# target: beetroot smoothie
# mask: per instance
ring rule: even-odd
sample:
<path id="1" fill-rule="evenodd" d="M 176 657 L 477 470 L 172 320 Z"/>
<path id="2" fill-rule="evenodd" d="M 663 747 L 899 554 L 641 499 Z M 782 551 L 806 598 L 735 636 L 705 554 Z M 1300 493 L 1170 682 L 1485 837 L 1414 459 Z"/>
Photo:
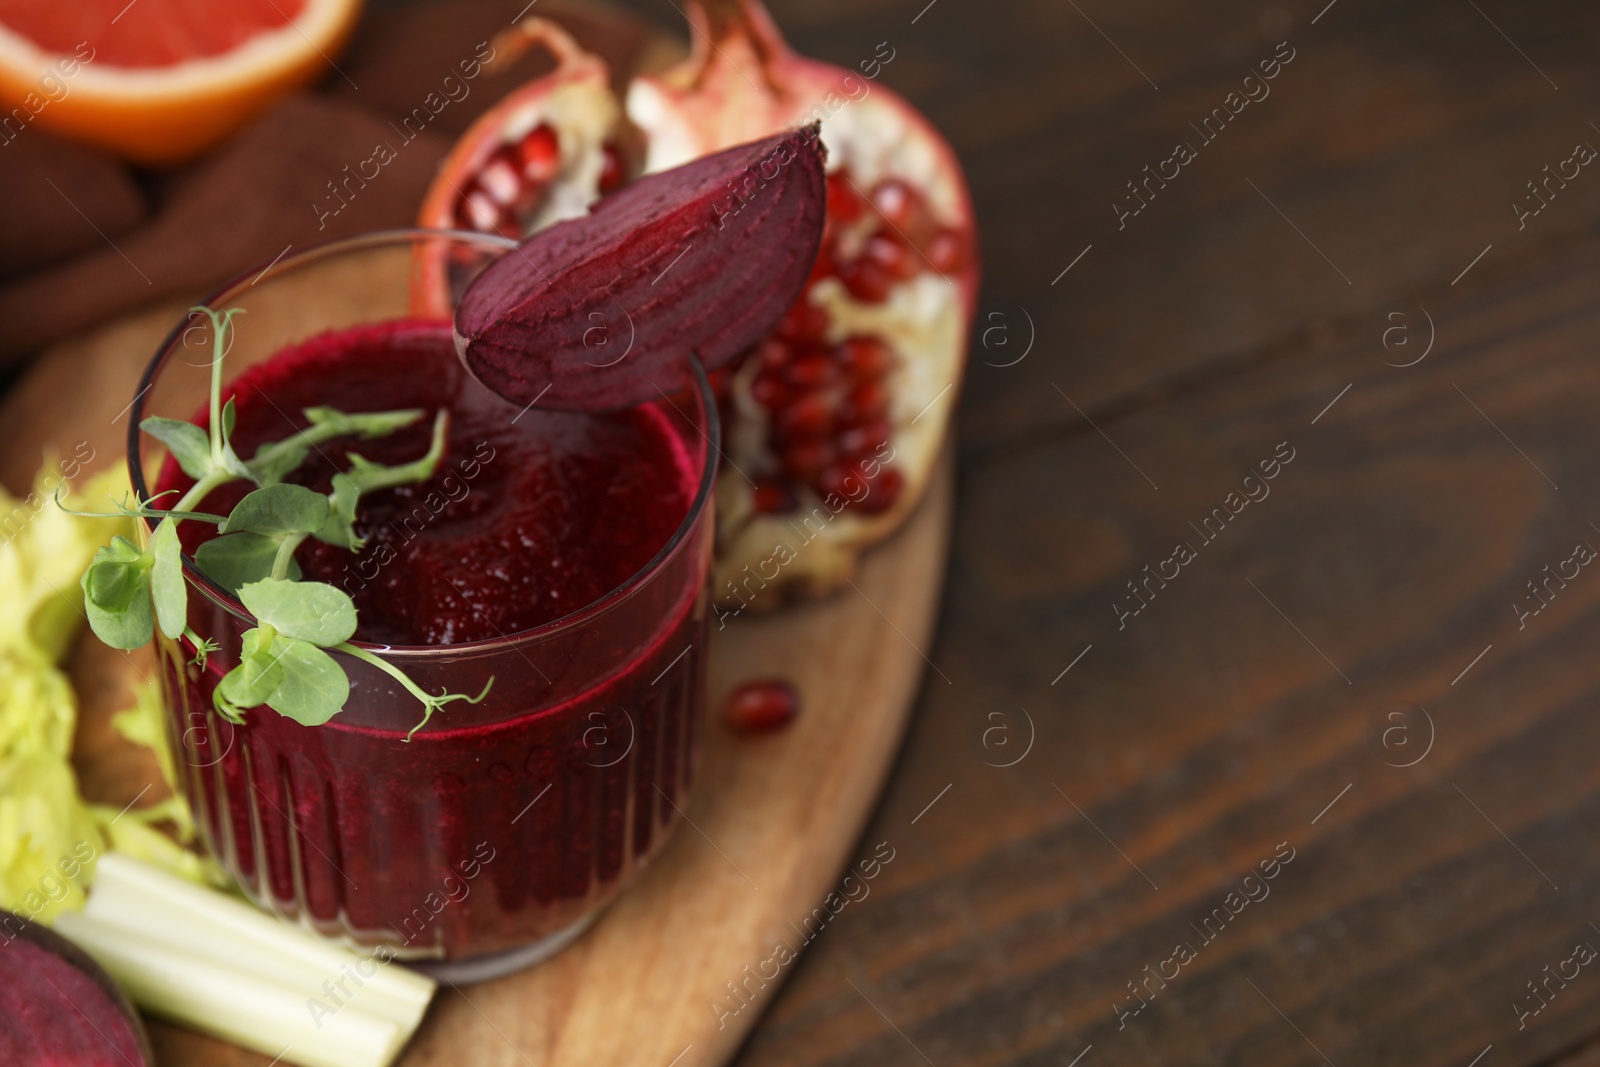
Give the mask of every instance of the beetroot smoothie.
<path id="1" fill-rule="evenodd" d="M 694 502 L 704 444 L 671 400 L 604 415 L 521 410 L 479 386 L 456 360 L 448 322 L 399 321 L 320 334 L 246 370 L 224 390 L 237 401 L 236 449 L 243 457 L 305 425 L 302 408 L 321 404 L 352 412 L 416 407 L 427 416 L 388 437 L 323 444 L 289 479 L 322 492 L 351 451 L 382 464 L 405 463 L 426 453 L 434 411 L 450 410 L 449 448 L 428 482 L 362 496 L 356 527 L 367 543 L 359 554 L 309 539 L 296 555 L 305 579 L 332 583 L 352 595 L 360 616 L 355 640 L 402 650 L 396 660 L 425 690 L 475 693 L 495 678 L 482 705 L 450 704 L 407 743 L 422 707 L 386 674 L 340 655 L 353 687 L 344 712 L 314 729 L 259 707 L 234 727 L 212 712 L 211 690 L 237 661 L 239 636 L 249 625 L 216 597 L 190 596 L 190 626 L 222 644 L 204 670 L 166 655 L 181 769 L 202 830 L 215 854 L 259 903 L 326 933 L 412 957 L 470 958 L 516 948 L 572 927 L 606 902 L 659 845 L 677 816 L 695 759 L 708 618 L 703 592 L 708 526 L 699 522 L 674 544 Z M 225 514 L 249 486 L 241 481 L 212 493 L 199 510 Z M 183 489 L 190 482 L 169 459 L 156 489 Z M 212 526 L 186 522 L 190 553 Z M 548 639 L 523 641 L 544 626 Z"/>

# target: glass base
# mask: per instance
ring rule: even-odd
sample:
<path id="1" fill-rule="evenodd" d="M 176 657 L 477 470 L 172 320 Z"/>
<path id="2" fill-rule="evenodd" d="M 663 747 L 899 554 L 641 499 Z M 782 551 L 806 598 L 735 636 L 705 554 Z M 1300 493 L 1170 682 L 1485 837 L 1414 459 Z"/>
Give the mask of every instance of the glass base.
<path id="1" fill-rule="evenodd" d="M 460 960 L 407 962 L 407 966 L 441 982 L 452 984 L 474 984 L 505 976 L 538 964 L 554 956 L 584 933 L 598 915 L 597 910 L 589 913 L 567 927 L 529 944 L 500 952 Z"/>

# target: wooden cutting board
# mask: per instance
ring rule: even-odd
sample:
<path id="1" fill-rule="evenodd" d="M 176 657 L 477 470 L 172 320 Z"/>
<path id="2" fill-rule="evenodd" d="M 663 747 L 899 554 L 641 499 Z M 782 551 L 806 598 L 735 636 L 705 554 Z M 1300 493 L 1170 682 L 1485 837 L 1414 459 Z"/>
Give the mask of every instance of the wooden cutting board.
<path id="1" fill-rule="evenodd" d="M 704 763 L 683 823 L 657 860 L 578 942 L 541 967 L 465 989 L 443 986 L 403 1064 L 412 1067 L 572 1064 L 700 1067 L 727 1062 L 794 965 L 776 947 L 802 952 L 811 917 L 854 861 L 870 860 L 877 842 L 856 843 L 897 752 L 924 668 L 942 583 L 952 503 L 952 469 L 948 449 L 927 498 L 900 533 L 865 559 L 852 590 L 766 616 L 741 615 L 713 636 Z M 50 351 L 0 404 L 0 479 L 14 491 L 24 489 L 47 448 L 63 456 L 93 447 L 92 470 L 123 462 L 129 403 L 141 367 L 189 301 L 176 301 L 117 322 Z M 83 707 L 75 760 L 88 798 L 121 806 L 159 778 L 147 751 L 125 744 L 108 729 L 109 715 L 130 703 L 129 683 L 141 665 L 86 638 L 70 663 Z M 793 680 L 803 696 L 801 717 L 782 732 L 753 738 L 732 734 L 717 715 L 725 694 L 742 680 L 777 675 Z M 165 1067 L 264 1065 L 270 1060 L 170 1025 L 152 1023 L 152 1040 Z M 745 1006 L 731 996 L 726 983 L 742 986 Z M 751 974 L 779 972 L 763 985 Z"/>

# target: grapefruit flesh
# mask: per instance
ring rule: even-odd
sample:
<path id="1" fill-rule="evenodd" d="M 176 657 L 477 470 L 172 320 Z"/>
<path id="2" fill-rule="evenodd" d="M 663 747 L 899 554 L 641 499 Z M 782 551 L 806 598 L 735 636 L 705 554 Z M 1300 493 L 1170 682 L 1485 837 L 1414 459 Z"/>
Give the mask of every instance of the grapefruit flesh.
<path id="1" fill-rule="evenodd" d="M 32 0 L 0 0 L 0 22 L 44 51 L 63 55 L 71 53 L 82 42 L 91 43 L 96 61 L 110 66 L 142 68 L 178 65 L 192 59 L 216 56 L 235 50 L 263 32 L 284 27 L 302 13 L 307 0 L 231 0 L 226 4 L 216 4 L 214 0 L 175 0 L 147 6 L 146 0 L 81 0 L 68 4 L 47 4 Z"/>
<path id="2" fill-rule="evenodd" d="M 184 162 L 209 148 L 289 92 L 336 71 L 335 59 L 359 15 L 362 0 L 76 0 L 72 3 L 41 3 L 36 0 L 0 0 L 0 142 L 9 142 L 33 125 L 140 163 L 159 166 Z"/>

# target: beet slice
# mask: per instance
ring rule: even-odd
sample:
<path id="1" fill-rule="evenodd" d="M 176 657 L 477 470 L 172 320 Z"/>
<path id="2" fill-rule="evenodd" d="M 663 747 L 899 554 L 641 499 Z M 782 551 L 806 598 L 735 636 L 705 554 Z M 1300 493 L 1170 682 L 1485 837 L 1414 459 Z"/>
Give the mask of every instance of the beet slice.
<path id="1" fill-rule="evenodd" d="M 680 389 L 688 382 L 688 354 L 695 353 L 708 370 L 730 361 L 766 334 L 796 298 L 816 259 L 825 222 L 824 150 L 814 124 L 723 151 L 637 181 L 597 203 L 589 215 L 541 230 L 483 271 L 464 294 L 455 316 L 456 346 L 468 368 L 487 388 L 514 402 L 564 410 L 605 410 L 629 406 Z"/>
<path id="2" fill-rule="evenodd" d="M 155 1060 L 136 1010 L 108 975 L 82 951 L 46 928 L 0 910 L 0 1064 L 28 1064 L 37 1067 L 149 1067 Z"/>

